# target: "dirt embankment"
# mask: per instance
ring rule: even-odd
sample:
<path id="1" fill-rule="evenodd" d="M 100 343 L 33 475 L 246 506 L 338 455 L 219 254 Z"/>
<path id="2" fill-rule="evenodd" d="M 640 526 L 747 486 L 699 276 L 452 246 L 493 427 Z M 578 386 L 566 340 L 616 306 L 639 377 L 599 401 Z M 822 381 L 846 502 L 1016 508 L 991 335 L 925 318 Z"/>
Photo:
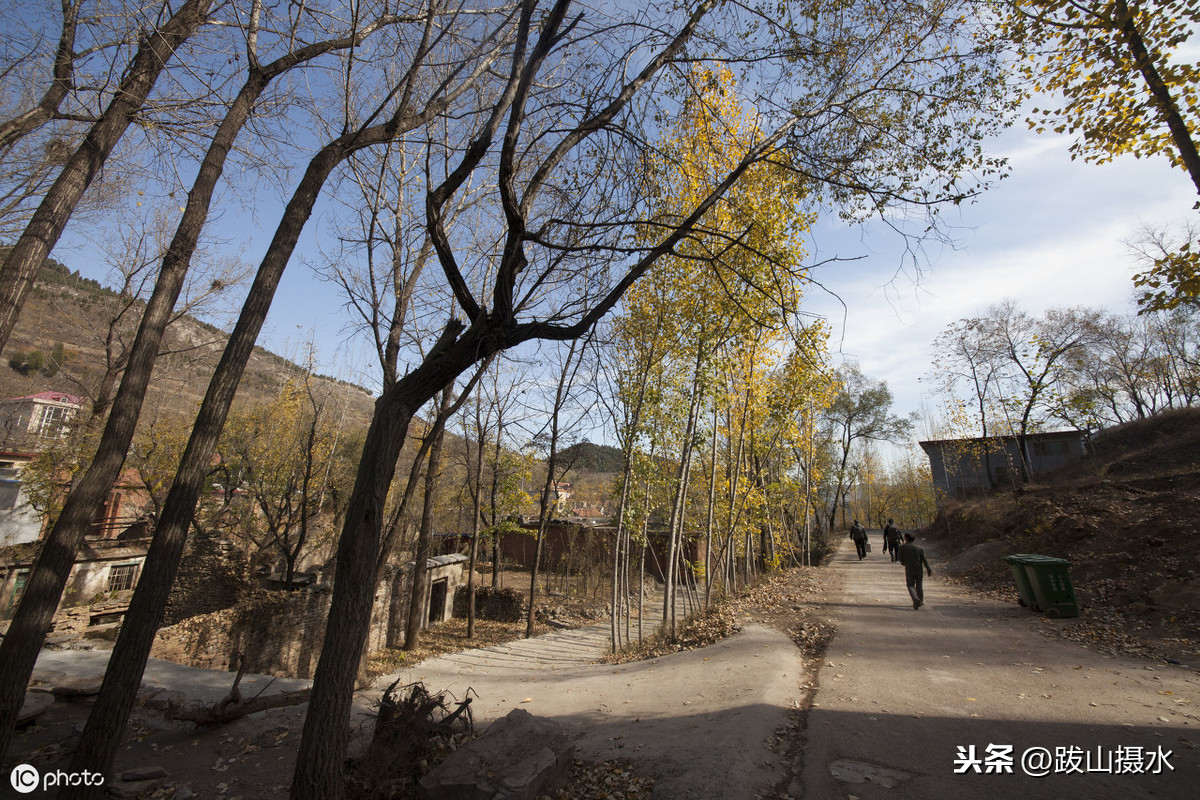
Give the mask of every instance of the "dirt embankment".
<path id="1" fill-rule="evenodd" d="M 1064 636 L 1107 649 L 1185 663 L 1200 669 L 1200 470 L 1200 409 L 1182 409 L 1101 432 L 1095 437 L 1092 454 L 1083 461 L 1014 492 L 998 493 L 968 501 L 948 501 L 935 523 L 925 534 L 945 560 L 946 570 L 977 589 L 1017 598 L 1008 566 L 999 557 L 1013 553 L 1039 553 L 1068 559 L 1082 615 L 1077 623 L 1063 629 Z"/>

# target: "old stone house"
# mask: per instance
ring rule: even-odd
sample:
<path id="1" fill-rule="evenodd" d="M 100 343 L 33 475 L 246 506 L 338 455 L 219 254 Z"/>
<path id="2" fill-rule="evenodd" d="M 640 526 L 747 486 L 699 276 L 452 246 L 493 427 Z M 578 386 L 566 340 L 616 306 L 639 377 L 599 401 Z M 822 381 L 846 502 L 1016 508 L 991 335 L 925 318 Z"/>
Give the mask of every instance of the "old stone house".
<path id="1" fill-rule="evenodd" d="M 933 483 L 946 495 L 963 496 L 983 491 L 1015 487 L 1024 481 L 1026 475 L 1031 479 L 1042 473 L 1056 469 L 1081 458 L 1085 453 L 1085 432 L 1076 430 L 1027 434 L 1023 437 L 1009 435 L 946 440 L 922 441 L 920 445 L 929 458 Z"/>
<path id="2" fill-rule="evenodd" d="M 251 590 L 229 608 L 188 617 L 159 631 L 151 655 L 176 662 L 209 669 L 234 670 L 240 667 L 253 672 L 293 677 L 311 677 L 316 667 L 328 619 L 334 569 L 332 563 L 322 570 L 316 583 L 295 591 Z M 403 644 L 411 594 L 412 562 L 404 566 L 390 565 L 376 589 L 367 644 L 367 653 Z M 427 559 L 421 610 L 422 629 L 450 619 L 456 591 L 465 584 L 464 570 L 466 555 L 452 554 Z"/>

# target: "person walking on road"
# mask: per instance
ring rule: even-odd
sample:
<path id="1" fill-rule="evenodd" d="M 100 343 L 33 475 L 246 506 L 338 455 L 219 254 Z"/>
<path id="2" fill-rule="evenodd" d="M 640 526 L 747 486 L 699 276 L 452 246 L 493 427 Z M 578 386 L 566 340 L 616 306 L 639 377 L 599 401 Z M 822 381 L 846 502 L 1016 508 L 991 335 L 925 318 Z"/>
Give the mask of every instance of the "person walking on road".
<path id="1" fill-rule="evenodd" d="M 923 605 L 923 584 L 922 567 L 927 575 L 931 575 L 931 569 L 924 552 L 923 548 L 914 543 L 915 537 L 910 533 L 904 533 L 905 544 L 899 547 L 899 560 L 904 565 L 906 585 L 913 602 L 914 611 L 918 609 Z"/>
<path id="2" fill-rule="evenodd" d="M 867 540 L 867 530 L 855 519 L 850 530 L 850 536 L 855 544 L 859 560 L 865 559 Z"/>
<path id="3" fill-rule="evenodd" d="M 889 518 L 883 532 L 885 551 L 890 555 L 892 563 L 899 560 L 899 550 L 901 543 L 901 532 L 894 524 L 893 518 Z"/>

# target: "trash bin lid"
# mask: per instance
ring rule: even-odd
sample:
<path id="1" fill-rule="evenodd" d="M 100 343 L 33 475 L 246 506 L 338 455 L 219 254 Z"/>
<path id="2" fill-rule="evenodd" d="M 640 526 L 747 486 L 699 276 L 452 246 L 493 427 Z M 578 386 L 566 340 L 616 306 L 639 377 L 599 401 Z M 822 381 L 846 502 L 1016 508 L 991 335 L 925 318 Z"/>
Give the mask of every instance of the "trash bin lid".
<path id="1" fill-rule="evenodd" d="M 1048 565 L 1064 565 L 1069 566 L 1071 562 L 1066 559 L 1055 557 L 1040 555 L 1031 555 L 1025 563 L 1030 563 Z"/>

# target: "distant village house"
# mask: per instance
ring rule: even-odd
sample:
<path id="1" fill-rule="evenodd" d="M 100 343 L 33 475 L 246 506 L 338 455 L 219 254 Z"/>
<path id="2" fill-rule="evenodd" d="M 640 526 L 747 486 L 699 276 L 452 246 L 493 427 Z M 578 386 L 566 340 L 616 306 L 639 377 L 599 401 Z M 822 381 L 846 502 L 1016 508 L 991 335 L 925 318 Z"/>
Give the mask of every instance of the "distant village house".
<path id="1" fill-rule="evenodd" d="M 0 580 L 0 618 L 9 618 L 24 590 L 46 524 L 42 514 L 30 504 L 23 488 L 23 471 L 48 445 L 66 436 L 86 400 L 66 393 L 49 391 L 0 401 Z M 148 498 L 135 473 L 126 472 L 112 489 L 89 530 L 73 568 L 61 607 L 96 605 L 97 598 L 116 601 L 111 606 L 123 610 L 120 598 L 127 597 L 137 583 L 146 553 L 146 538 L 149 533 L 143 519 Z"/>
<path id="2" fill-rule="evenodd" d="M 997 436 L 947 440 L 921 441 L 920 445 L 929 458 L 933 483 L 946 494 L 960 497 L 991 490 L 1013 488 L 1023 482 L 1021 436 Z M 1028 462 L 1027 470 L 1029 478 L 1057 469 L 1081 458 L 1086 453 L 1084 432 L 1076 430 L 1028 434 L 1024 438 L 1024 449 Z"/>

